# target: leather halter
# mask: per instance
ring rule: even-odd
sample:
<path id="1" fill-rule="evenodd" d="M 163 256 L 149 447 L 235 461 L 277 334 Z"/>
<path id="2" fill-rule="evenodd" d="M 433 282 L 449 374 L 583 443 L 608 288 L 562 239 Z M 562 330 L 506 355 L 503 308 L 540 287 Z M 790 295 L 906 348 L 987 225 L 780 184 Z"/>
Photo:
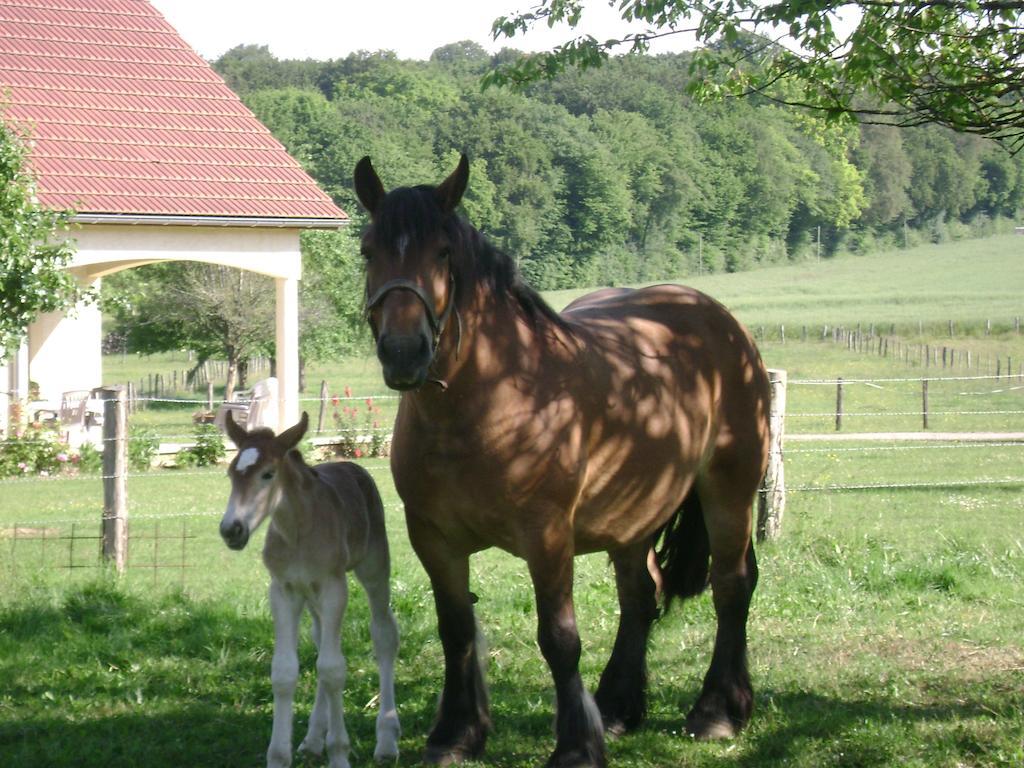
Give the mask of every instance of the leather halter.
<path id="1" fill-rule="evenodd" d="M 449 292 L 447 304 L 439 315 L 435 311 L 433 304 L 422 288 L 409 279 L 399 278 L 387 281 L 371 296 L 366 285 L 366 300 L 364 313 L 376 337 L 376 331 L 370 317 L 372 310 L 379 306 L 390 293 L 397 290 L 409 291 L 420 300 L 426 312 L 432 335 L 430 354 L 432 366 L 437 351 L 441 336 L 449 318 L 454 311 L 457 325 L 456 359 L 459 355 L 462 334 L 461 319 L 455 305 L 455 278 L 453 272 L 449 272 Z M 447 389 L 447 383 L 438 379 L 428 379 L 440 385 L 443 389 Z"/>

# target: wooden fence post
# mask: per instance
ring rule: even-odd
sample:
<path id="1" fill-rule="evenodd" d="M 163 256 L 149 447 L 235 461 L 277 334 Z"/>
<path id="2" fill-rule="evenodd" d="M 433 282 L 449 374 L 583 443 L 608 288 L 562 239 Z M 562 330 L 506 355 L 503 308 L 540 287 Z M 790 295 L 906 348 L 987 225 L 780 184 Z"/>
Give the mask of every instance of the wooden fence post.
<path id="1" fill-rule="evenodd" d="M 786 497 L 783 455 L 784 425 L 786 402 L 787 371 L 771 368 L 768 372 L 771 385 L 771 399 L 769 413 L 770 443 L 769 462 L 762 488 L 758 495 L 758 509 L 756 533 L 758 542 L 777 538 L 780 534 L 784 513 Z"/>
<path id="2" fill-rule="evenodd" d="M 929 402 L 929 383 L 928 379 L 922 379 L 922 409 L 923 429 L 926 430 L 929 428 L 928 422 Z"/>
<path id="3" fill-rule="evenodd" d="M 114 565 L 118 574 L 123 573 L 127 560 L 127 485 L 126 480 L 127 458 L 127 429 L 125 409 L 126 395 L 124 387 L 101 389 L 101 395 L 104 401 L 103 448 L 103 470 L 104 504 L 102 522 L 102 550 L 104 560 Z"/>
<path id="4" fill-rule="evenodd" d="M 838 376 L 837 381 L 836 408 L 835 423 L 835 431 L 840 431 L 842 426 L 843 404 L 843 378 Z"/>
<path id="5" fill-rule="evenodd" d="M 214 388 L 212 382 L 207 382 L 207 411 L 213 412 L 213 406 Z"/>
<path id="6" fill-rule="evenodd" d="M 318 420 L 316 432 L 318 434 L 322 433 L 325 416 L 327 399 L 328 399 L 328 386 L 326 380 L 322 380 L 320 391 L 320 404 Z"/>

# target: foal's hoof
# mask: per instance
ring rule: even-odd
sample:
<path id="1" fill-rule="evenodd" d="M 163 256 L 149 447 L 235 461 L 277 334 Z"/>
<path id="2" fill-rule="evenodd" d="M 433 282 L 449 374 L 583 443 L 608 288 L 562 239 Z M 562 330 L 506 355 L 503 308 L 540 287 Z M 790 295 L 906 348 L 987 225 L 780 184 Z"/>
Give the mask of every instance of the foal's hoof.
<path id="1" fill-rule="evenodd" d="M 324 753 L 324 741 L 312 740 L 307 736 L 298 747 L 298 754 L 301 756 L 307 756 L 313 758 L 321 758 Z"/>
<path id="2" fill-rule="evenodd" d="M 379 764 L 384 764 L 397 762 L 399 755 L 399 751 L 396 745 L 393 747 L 389 746 L 383 747 L 379 746 L 375 749 L 374 756 L 374 761 Z"/>

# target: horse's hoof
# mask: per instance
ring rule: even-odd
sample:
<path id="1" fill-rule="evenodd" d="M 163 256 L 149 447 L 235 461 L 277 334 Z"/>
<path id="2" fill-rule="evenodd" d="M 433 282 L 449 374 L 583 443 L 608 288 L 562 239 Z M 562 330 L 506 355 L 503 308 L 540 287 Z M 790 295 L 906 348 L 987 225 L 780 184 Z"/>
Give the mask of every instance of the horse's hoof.
<path id="1" fill-rule="evenodd" d="M 461 747 L 428 745 L 424 753 L 423 762 L 428 765 L 447 766 L 459 764 L 468 760 L 473 759 L 476 755 Z"/>
<path id="2" fill-rule="evenodd" d="M 605 768 L 606 762 L 603 753 L 596 753 L 590 750 L 582 749 L 576 749 L 568 751 L 553 753 L 547 762 L 545 768 Z"/>
<path id="3" fill-rule="evenodd" d="M 740 729 L 733 721 L 726 717 L 712 718 L 696 717 L 691 715 L 687 720 L 685 726 L 687 734 L 699 741 L 725 740 L 734 738 L 738 734 Z"/>
<path id="4" fill-rule="evenodd" d="M 613 741 L 626 734 L 629 730 L 621 719 L 616 719 L 611 721 L 605 721 L 603 724 L 605 741 Z"/>

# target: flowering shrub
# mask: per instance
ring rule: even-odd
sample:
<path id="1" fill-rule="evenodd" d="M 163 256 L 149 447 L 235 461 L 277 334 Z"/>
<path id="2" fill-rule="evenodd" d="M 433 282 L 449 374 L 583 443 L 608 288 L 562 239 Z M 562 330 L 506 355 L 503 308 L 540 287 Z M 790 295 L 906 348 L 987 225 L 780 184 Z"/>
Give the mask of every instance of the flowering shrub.
<path id="1" fill-rule="evenodd" d="M 102 450 L 89 443 L 83 443 L 76 452 L 60 439 L 59 431 L 34 422 L 0 443 L 0 477 L 27 476 L 49 476 L 59 474 L 97 474 L 102 471 L 103 459 Z M 157 441 L 154 433 L 132 427 L 129 431 L 128 462 L 132 470 L 141 471 L 150 467 L 150 462 L 157 449 Z"/>
<path id="2" fill-rule="evenodd" d="M 59 440 L 59 435 L 51 429 L 45 429 L 36 422 L 23 429 L 18 431 L 0 443 L 0 477 L 29 476 L 47 476 L 77 470 L 80 456 Z"/>
<path id="3" fill-rule="evenodd" d="M 334 407 L 333 418 L 336 429 L 340 436 L 335 448 L 336 455 L 348 458 L 378 457 L 387 455 L 389 446 L 389 430 L 381 425 L 381 408 L 373 403 L 373 398 L 365 398 L 365 407 L 343 404 L 341 398 L 334 396 L 331 401 Z M 346 402 L 351 396 L 351 388 L 345 387 Z"/>

